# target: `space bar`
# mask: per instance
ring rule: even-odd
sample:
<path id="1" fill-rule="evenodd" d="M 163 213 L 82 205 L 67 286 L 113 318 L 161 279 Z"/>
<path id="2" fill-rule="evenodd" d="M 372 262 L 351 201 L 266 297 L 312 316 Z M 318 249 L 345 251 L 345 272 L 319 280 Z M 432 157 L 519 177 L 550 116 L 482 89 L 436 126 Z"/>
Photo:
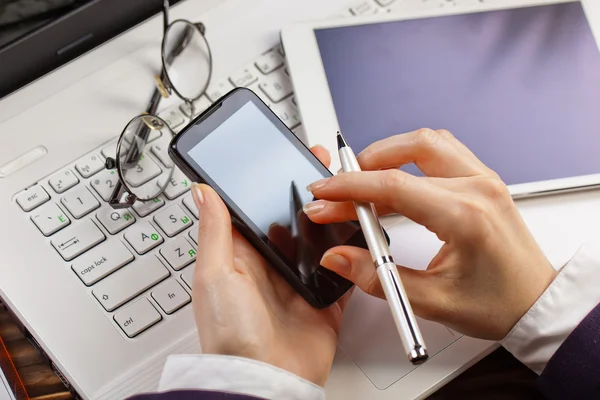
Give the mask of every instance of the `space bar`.
<path id="1" fill-rule="evenodd" d="M 163 265 L 156 256 L 153 256 L 144 258 L 125 267 L 107 277 L 95 286 L 92 293 L 107 311 L 112 311 L 141 293 L 169 276 L 169 272 Z"/>

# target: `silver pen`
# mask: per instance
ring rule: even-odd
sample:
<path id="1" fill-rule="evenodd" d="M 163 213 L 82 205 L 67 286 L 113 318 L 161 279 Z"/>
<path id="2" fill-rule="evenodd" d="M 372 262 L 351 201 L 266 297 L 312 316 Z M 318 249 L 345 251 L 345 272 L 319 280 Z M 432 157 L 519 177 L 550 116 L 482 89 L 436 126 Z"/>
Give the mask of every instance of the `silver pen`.
<path id="1" fill-rule="evenodd" d="M 381 284 L 409 361 L 414 364 L 422 363 L 429 358 L 420 330 L 398 273 L 397 267 L 393 260 L 374 206 L 369 203 L 354 202 L 356 212 Z M 344 172 L 357 172 L 361 170 L 354 153 L 339 131 L 337 137 L 339 155 Z"/>

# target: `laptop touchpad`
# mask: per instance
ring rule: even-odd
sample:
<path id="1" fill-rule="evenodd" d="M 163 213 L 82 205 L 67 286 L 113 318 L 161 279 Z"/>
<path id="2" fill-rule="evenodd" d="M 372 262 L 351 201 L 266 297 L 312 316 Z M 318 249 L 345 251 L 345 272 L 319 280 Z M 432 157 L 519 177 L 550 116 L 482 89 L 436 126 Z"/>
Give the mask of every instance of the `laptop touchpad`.
<path id="1" fill-rule="evenodd" d="M 357 288 L 345 310 L 339 342 L 340 346 L 351 360 L 360 368 L 377 389 L 385 389 L 417 367 L 412 365 L 407 359 L 403 346 L 387 304 L 385 301 L 368 295 Z M 418 318 L 418 321 L 430 358 L 461 337 L 461 335 L 454 333 L 444 326 Z"/>

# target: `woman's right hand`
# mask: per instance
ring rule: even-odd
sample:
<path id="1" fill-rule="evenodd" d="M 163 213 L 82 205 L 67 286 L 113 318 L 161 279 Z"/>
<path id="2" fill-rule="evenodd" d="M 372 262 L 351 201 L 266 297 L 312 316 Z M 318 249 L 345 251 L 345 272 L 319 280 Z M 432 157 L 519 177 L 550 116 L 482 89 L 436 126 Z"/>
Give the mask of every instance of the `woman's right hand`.
<path id="1" fill-rule="evenodd" d="M 544 255 L 524 223 L 504 183 L 448 131 L 421 130 L 395 136 L 372 144 L 357 157 L 363 172 L 345 173 L 313 183 L 309 188 L 318 200 L 305 206 L 305 212 L 314 222 L 327 223 L 357 219 L 352 201 L 375 203 L 380 214 L 399 213 L 432 231 L 444 244 L 424 272 L 399 266 L 399 272 L 415 313 L 424 318 L 442 323 L 457 331 L 470 336 L 494 340 L 502 340 L 556 277 L 556 272 Z M 368 251 L 355 247 L 341 246 L 328 250 L 321 262 L 323 266 L 354 282 L 365 292 L 383 298 L 383 292 Z M 428 176 L 416 177 L 396 168 L 413 162 Z"/>

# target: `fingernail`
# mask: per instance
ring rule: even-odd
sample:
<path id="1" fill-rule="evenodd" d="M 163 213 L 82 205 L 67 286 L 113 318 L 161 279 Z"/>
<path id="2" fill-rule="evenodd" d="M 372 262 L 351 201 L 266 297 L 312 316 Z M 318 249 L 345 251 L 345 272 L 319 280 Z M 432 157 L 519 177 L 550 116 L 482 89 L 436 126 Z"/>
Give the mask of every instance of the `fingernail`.
<path id="1" fill-rule="evenodd" d="M 326 253 L 323 257 L 320 262 L 322 266 L 339 274 L 343 276 L 347 276 L 351 268 L 351 262 L 345 257 L 335 253 Z"/>
<path id="2" fill-rule="evenodd" d="M 201 187 L 199 184 L 194 184 L 191 191 L 192 191 L 192 196 L 197 207 L 200 208 L 204 202 L 204 198 Z"/>
<path id="3" fill-rule="evenodd" d="M 307 186 L 307 191 L 311 192 L 316 190 L 324 186 L 328 183 L 329 179 L 330 178 L 326 178 L 314 182 Z"/>
<path id="4" fill-rule="evenodd" d="M 303 210 L 306 215 L 310 215 L 315 214 L 321 211 L 326 205 L 326 201 L 321 200 L 317 200 L 317 201 L 310 202 L 306 204 L 303 206 Z"/>

